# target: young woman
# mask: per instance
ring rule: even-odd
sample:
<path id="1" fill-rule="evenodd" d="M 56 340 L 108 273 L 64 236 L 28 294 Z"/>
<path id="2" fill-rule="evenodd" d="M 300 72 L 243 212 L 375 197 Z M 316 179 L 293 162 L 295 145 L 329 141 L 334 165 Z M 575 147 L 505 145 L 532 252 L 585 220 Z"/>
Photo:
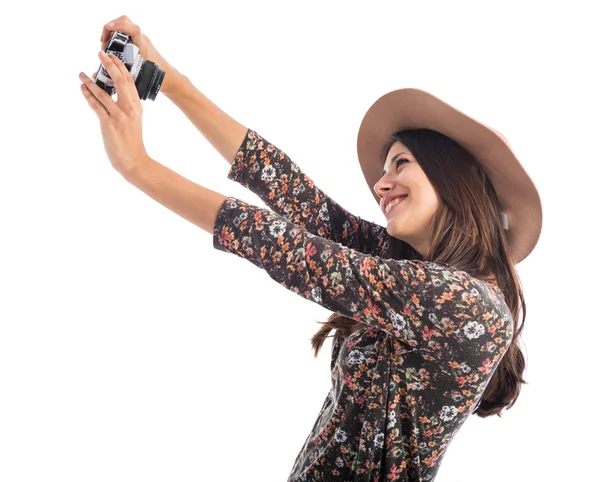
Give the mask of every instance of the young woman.
<path id="1" fill-rule="evenodd" d="M 351 214 L 320 190 L 283 151 L 223 113 L 157 53 L 146 36 L 125 16 L 103 30 L 103 43 L 112 29 L 131 34 L 142 55 L 168 70 L 161 91 L 179 107 L 232 166 L 228 177 L 255 192 L 271 209 L 264 209 L 195 184 L 149 158 L 141 140 L 141 104 L 130 75 L 119 59 L 100 57 L 117 88 L 118 103 L 84 76 L 84 95 L 100 119 L 109 161 L 127 180 L 170 209 L 213 234 L 213 247 L 250 261 L 287 289 L 334 312 L 312 340 L 315 357 L 331 329 L 335 329 L 331 363 L 332 387 L 290 473 L 289 481 L 433 481 L 449 443 L 471 413 L 487 418 L 511 407 L 518 397 L 525 365 L 517 339 L 524 325 L 516 323 L 522 310 L 525 319 L 525 302 L 514 266 L 532 252 L 541 232 L 541 204 L 537 190 L 502 136 L 424 91 L 404 88 L 384 95 L 367 112 L 358 133 L 358 156 L 367 184 L 387 219 L 386 228 Z"/>

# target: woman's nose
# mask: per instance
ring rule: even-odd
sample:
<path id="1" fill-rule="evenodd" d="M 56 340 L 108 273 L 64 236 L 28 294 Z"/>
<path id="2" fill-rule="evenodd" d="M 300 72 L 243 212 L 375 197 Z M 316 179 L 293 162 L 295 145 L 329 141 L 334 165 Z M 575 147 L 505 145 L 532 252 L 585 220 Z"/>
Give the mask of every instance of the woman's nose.
<path id="1" fill-rule="evenodd" d="M 374 186 L 374 191 L 381 197 L 392 187 L 392 183 L 390 179 L 385 177 L 384 175 Z"/>

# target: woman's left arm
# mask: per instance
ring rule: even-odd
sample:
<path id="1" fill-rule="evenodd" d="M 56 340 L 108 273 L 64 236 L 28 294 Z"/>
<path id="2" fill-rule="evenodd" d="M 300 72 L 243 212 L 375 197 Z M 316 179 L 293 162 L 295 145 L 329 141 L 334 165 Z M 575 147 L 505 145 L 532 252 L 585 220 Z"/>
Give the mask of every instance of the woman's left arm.
<path id="1" fill-rule="evenodd" d="M 167 208 L 211 234 L 212 234 L 216 218 L 220 207 L 228 197 L 193 182 L 154 160 L 150 158 L 132 169 L 121 174 L 127 181 Z"/>

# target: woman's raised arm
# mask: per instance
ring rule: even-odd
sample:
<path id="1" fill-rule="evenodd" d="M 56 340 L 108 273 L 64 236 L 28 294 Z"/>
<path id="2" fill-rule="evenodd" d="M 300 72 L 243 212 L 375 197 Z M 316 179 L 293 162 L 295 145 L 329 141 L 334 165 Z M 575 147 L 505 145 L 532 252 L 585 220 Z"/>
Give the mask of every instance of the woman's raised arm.
<path id="1" fill-rule="evenodd" d="M 236 155 L 228 176 L 229 179 L 236 181 L 256 194 L 275 212 L 289 219 L 295 224 L 303 227 L 313 234 L 336 242 L 365 254 L 386 257 L 389 236 L 385 227 L 353 215 L 321 190 L 314 183 L 287 154 L 269 142 L 252 129 L 248 129 L 245 137 Z"/>
<path id="2" fill-rule="evenodd" d="M 282 151 L 255 132 L 234 120 L 199 91 L 187 77 L 180 77 L 178 88 L 166 95 L 186 116 L 231 166 L 228 177 L 252 191 L 271 209 L 314 234 L 331 240 L 366 254 L 385 257 L 387 252 L 389 235 L 384 227 L 351 214 L 317 187 L 311 179 Z"/>
<path id="3" fill-rule="evenodd" d="M 231 164 L 242 141 L 246 134 L 247 128 L 228 115 L 197 89 L 185 75 L 178 75 L 175 88 L 165 94 L 187 117 L 209 142 L 221 155 L 226 160 Z"/>

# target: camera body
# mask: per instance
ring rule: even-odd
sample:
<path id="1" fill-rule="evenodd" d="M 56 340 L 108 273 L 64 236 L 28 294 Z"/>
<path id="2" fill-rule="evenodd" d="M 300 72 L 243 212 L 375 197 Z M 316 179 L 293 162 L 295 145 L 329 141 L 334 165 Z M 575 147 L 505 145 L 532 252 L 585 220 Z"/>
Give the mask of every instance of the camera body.
<path id="1" fill-rule="evenodd" d="M 113 32 L 104 53 L 112 53 L 122 61 L 133 78 L 135 83 L 138 94 L 141 100 L 149 99 L 155 101 L 166 72 L 153 62 L 146 60 L 138 54 L 139 48 L 133 43 L 128 35 L 119 31 Z M 108 73 L 101 63 L 96 75 L 95 83 L 112 97 L 117 92 L 113 81 Z"/>

